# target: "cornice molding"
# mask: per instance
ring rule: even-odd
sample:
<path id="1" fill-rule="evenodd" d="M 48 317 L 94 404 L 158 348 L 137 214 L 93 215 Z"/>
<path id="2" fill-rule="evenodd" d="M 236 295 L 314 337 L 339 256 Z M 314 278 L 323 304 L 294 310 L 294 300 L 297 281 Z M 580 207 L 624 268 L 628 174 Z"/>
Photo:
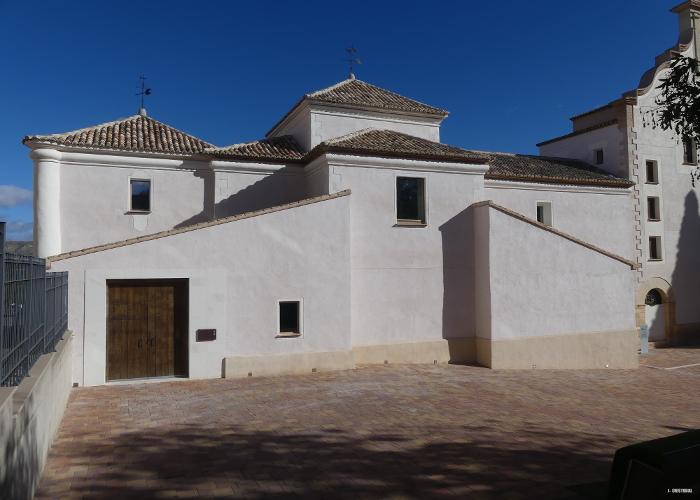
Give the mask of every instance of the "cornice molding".
<path id="1" fill-rule="evenodd" d="M 328 153 L 324 153 L 318 158 L 314 160 L 317 161 L 321 158 L 325 158 L 328 166 L 342 166 L 360 168 L 368 168 L 438 172 L 466 174 L 483 175 L 487 172 L 489 167 L 487 164 L 446 162 L 423 160 L 419 160 L 365 156 Z"/>

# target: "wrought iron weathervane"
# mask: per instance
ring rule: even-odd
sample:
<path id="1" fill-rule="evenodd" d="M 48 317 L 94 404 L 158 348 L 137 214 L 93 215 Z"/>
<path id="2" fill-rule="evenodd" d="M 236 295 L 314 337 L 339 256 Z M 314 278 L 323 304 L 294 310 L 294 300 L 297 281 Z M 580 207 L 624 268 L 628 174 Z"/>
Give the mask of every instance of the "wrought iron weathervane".
<path id="1" fill-rule="evenodd" d="M 362 61 L 357 57 L 357 49 L 352 45 L 345 49 L 348 57 L 344 60 L 349 64 L 349 78 L 353 79 L 355 78 L 354 71 L 354 65 L 361 65 Z"/>
<path id="2" fill-rule="evenodd" d="M 144 97 L 151 95 L 151 88 L 145 88 L 145 82 L 146 78 L 143 74 L 139 76 L 140 82 L 140 91 L 134 95 L 140 96 L 140 102 L 139 115 L 146 116 L 146 110 L 144 106 Z"/>

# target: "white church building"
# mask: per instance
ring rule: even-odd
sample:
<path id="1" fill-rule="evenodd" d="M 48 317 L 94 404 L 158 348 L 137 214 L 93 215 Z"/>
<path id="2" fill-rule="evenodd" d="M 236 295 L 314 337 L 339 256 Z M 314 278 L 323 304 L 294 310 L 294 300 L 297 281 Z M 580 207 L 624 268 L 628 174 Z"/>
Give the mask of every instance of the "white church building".
<path id="1" fill-rule="evenodd" d="M 541 156 L 480 152 L 440 143 L 440 126 L 449 113 L 351 77 L 332 86 L 305 95 L 259 140 L 220 148 L 150 117 L 144 109 L 131 117 L 66 133 L 25 136 L 34 164 L 36 250 L 57 271 L 69 271 L 69 327 L 75 335 L 74 383 L 94 386 L 115 380 L 175 376 L 195 378 L 240 377 L 345 369 L 376 363 L 476 363 L 495 368 L 636 368 L 640 324 L 651 323 L 656 340 L 676 340 L 693 334 L 700 323 L 699 291 L 686 275 L 675 275 L 686 244 L 700 245 L 682 224 L 699 220 L 698 203 L 688 175 L 696 159 L 695 147 L 641 123 L 644 106 L 648 106 L 672 52 L 666 52 L 634 91 L 603 107 L 573 118 L 573 133 L 540 144 Z M 681 20 L 681 41 L 674 51 L 694 52 L 694 16 L 700 3 L 693 0 L 675 8 Z"/>

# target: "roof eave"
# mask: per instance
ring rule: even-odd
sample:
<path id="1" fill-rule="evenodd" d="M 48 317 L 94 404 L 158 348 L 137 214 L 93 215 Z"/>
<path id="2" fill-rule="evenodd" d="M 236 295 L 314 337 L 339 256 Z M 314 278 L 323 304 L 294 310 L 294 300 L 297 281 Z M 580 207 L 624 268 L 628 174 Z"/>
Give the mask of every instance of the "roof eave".
<path id="1" fill-rule="evenodd" d="M 112 148 L 68 145 L 42 139 L 31 139 L 27 140 L 23 140 L 23 144 L 32 150 L 43 149 L 52 149 L 61 152 L 91 154 L 113 156 L 133 156 L 150 157 L 185 158 L 190 159 L 199 157 L 204 153 L 200 152 L 170 152 L 154 151 L 132 150 Z"/>
<path id="2" fill-rule="evenodd" d="M 517 182 L 535 182 L 547 184 L 606 187 L 615 188 L 621 188 L 625 189 L 634 186 L 633 182 L 622 179 L 579 179 L 564 177 L 554 177 L 531 175 L 501 174 L 497 174 L 486 172 L 485 179 L 512 181 Z"/>
<path id="3" fill-rule="evenodd" d="M 250 162 L 273 163 L 277 164 L 300 163 L 304 163 L 304 158 L 284 158 L 262 155 L 258 156 L 240 155 L 224 153 L 218 153 L 204 152 L 201 156 L 211 159 L 223 161 L 243 161 Z"/>
<path id="4" fill-rule="evenodd" d="M 479 157 L 462 157 L 455 155 L 438 155 L 411 153 L 405 153 L 356 148 L 323 145 L 319 145 L 306 155 L 304 162 L 308 164 L 324 154 L 343 154 L 357 156 L 384 158 L 392 158 L 423 161 L 437 161 L 447 163 L 453 163 L 476 164 L 482 165 L 488 163 L 488 159 Z"/>
<path id="5" fill-rule="evenodd" d="M 537 143 L 536 146 L 539 147 L 580 135 L 611 126 L 618 124 L 619 120 L 614 118 L 613 120 L 609 120 L 596 125 L 550 139 Z"/>

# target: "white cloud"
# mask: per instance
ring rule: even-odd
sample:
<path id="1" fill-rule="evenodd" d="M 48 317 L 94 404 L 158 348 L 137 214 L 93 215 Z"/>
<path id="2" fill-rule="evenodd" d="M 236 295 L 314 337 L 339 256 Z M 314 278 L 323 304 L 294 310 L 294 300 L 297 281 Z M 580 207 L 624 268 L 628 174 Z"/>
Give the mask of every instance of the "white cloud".
<path id="1" fill-rule="evenodd" d="M 13 185 L 0 185 L 0 207 L 9 208 L 32 200 L 32 191 Z"/>
<path id="2" fill-rule="evenodd" d="M 6 226 L 7 234 L 7 239 L 17 241 L 31 241 L 33 238 L 33 224 L 30 222 L 13 221 L 9 221 Z"/>

